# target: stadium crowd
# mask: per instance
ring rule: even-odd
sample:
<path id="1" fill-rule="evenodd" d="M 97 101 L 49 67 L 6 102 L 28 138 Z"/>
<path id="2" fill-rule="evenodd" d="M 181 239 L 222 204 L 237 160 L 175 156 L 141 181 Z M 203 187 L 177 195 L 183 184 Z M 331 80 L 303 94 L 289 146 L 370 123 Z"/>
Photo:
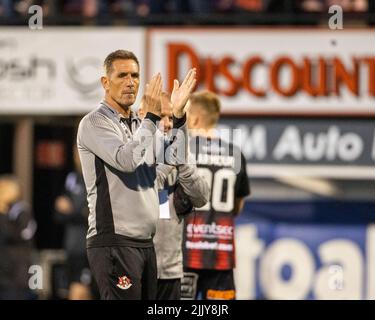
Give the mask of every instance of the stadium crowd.
<path id="1" fill-rule="evenodd" d="M 326 13 L 331 5 L 340 5 L 346 13 L 369 14 L 374 12 L 374 1 L 362 0 L 236 0 L 169 0 L 165 1 L 161 0 L 60 0 L 56 1 L 48 0 L 0 0 L 0 20 L 4 23 L 15 21 L 28 15 L 29 6 L 38 5 L 42 6 L 44 17 L 50 19 L 50 24 L 66 24 L 73 23 L 82 24 L 91 19 L 100 19 L 94 23 L 144 24 L 150 24 L 150 17 L 163 17 L 168 16 L 168 21 L 174 23 L 173 16 L 181 16 L 186 25 L 191 23 L 193 18 L 206 18 L 200 24 L 207 24 L 211 15 L 214 22 L 216 15 L 224 15 L 230 20 L 224 20 L 229 23 L 236 21 L 230 18 L 253 13 L 285 15 L 308 13 Z M 239 22 L 247 24 L 252 24 L 254 20 L 242 18 Z M 165 23 L 165 19 L 151 19 L 152 23 Z"/>

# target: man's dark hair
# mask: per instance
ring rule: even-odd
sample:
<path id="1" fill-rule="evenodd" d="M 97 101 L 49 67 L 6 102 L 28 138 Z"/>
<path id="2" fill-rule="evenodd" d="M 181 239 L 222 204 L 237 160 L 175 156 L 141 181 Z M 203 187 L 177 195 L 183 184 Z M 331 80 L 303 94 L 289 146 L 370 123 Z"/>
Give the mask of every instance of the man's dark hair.
<path id="1" fill-rule="evenodd" d="M 139 68 L 139 63 L 138 59 L 133 52 L 125 50 L 117 50 L 113 52 L 112 52 L 105 58 L 104 63 L 104 68 L 107 75 L 109 75 L 113 70 L 113 62 L 117 60 L 134 60 L 137 64 Z"/>

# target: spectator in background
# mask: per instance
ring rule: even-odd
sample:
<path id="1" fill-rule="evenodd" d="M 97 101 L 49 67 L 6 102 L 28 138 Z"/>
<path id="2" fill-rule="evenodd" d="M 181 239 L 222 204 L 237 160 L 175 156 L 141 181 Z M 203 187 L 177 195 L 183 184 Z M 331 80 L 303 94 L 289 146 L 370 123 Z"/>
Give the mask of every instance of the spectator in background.
<path id="1" fill-rule="evenodd" d="M 216 1 L 212 0 L 189 0 L 190 11 L 195 14 L 209 14 L 215 11 L 216 3 Z"/>
<path id="2" fill-rule="evenodd" d="M 198 14 L 209 14 L 217 12 L 226 12 L 231 10 L 234 0 L 168 0 L 169 1 L 161 0 L 135 0 L 136 7 L 136 11 L 139 16 L 146 16 L 150 14 L 156 14 L 175 13 L 184 14 L 189 13 Z"/>
<path id="3" fill-rule="evenodd" d="M 57 222 L 65 225 L 64 246 L 67 256 L 67 260 L 69 289 L 68 300 L 87 300 L 92 298 L 91 289 L 91 276 L 86 253 L 86 237 L 88 213 L 88 209 L 86 197 L 86 189 L 84 184 L 80 162 L 76 146 L 74 146 L 73 151 L 75 170 L 69 173 L 66 179 L 63 194 L 58 197 L 55 202 L 55 217 Z"/>
<path id="4" fill-rule="evenodd" d="M 179 13 L 185 13 L 189 11 L 189 1 L 183 0 L 171 0 L 167 1 L 163 0 L 134 0 L 136 14 L 141 17 L 145 17 L 151 14 L 162 14 L 174 12 Z"/>
<path id="5" fill-rule="evenodd" d="M 340 5 L 343 9 L 344 12 L 366 12 L 368 9 L 368 0 L 327 0 L 327 5 L 328 7 L 332 5 Z"/>
<path id="6" fill-rule="evenodd" d="M 232 11 L 233 8 L 236 1 L 237 0 L 189 0 L 187 2 L 189 6 L 189 10 L 191 13 L 198 14 L 206 14 L 204 15 L 215 13 L 223 13 Z M 178 0 L 175 2 L 182 2 L 184 1 Z"/>
<path id="7" fill-rule="evenodd" d="M 46 0 L 19 0 L 15 1 L 11 1 L 13 4 L 13 8 L 18 15 L 21 16 L 28 16 L 29 14 L 29 8 L 34 5 L 37 5 L 43 8 L 43 16 L 47 16 L 50 12 L 51 11 L 51 7 L 53 7 L 52 10 L 53 11 L 58 1 Z"/>
<path id="8" fill-rule="evenodd" d="M 135 1 L 133 0 L 85 0 L 84 6 L 86 7 L 86 11 L 89 7 L 93 11 L 95 11 L 95 15 L 103 16 L 110 15 L 122 15 L 126 13 L 134 13 Z"/>
<path id="9" fill-rule="evenodd" d="M 323 12 L 321 11 L 325 10 L 325 0 L 305 0 L 300 2 L 300 7 L 303 11 L 310 12 Z"/>
<path id="10" fill-rule="evenodd" d="M 33 244 L 32 240 L 36 230 L 36 225 L 28 205 L 22 201 L 20 185 L 16 178 L 12 176 L 0 176 L 0 299 L 6 299 L 19 300 L 36 298 L 28 287 L 29 275 L 28 270 L 32 264 L 32 254 Z"/>
<path id="11" fill-rule="evenodd" d="M 87 18 L 92 18 L 98 15 L 98 0 L 83 0 L 82 7 L 82 15 Z"/>
<path id="12" fill-rule="evenodd" d="M 328 11 L 328 8 L 333 5 L 337 5 L 341 6 L 344 12 L 367 12 L 369 5 L 368 0 L 304 0 L 300 1 L 300 0 L 296 2 L 298 2 L 299 6 L 303 11 L 310 12 L 322 12 Z"/>
<path id="13" fill-rule="evenodd" d="M 252 12 L 259 12 L 263 10 L 263 0 L 234 0 L 234 5 L 237 10 Z"/>
<path id="14" fill-rule="evenodd" d="M 2 16 L 6 18 L 12 17 L 14 14 L 13 5 L 13 1 L 11 0 L 0 0 L 0 16 Z"/>
<path id="15" fill-rule="evenodd" d="M 294 7 L 298 4 L 293 0 L 263 0 L 263 5 L 264 11 L 269 12 L 280 14 L 282 14 L 294 12 Z M 301 1 L 302 0 L 297 0 L 297 2 Z"/>

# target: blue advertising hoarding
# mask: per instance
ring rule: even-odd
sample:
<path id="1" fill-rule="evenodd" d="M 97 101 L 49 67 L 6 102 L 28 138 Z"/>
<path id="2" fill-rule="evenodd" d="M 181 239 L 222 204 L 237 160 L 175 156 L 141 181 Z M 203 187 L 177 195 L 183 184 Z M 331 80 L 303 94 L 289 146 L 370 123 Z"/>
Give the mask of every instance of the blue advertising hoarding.
<path id="1" fill-rule="evenodd" d="M 242 299 L 375 299 L 375 223 L 375 202 L 348 202 L 320 201 L 311 202 L 299 201 L 291 202 L 253 201 L 247 203 L 243 213 L 236 221 L 236 251 L 237 261 L 236 272 L 237 298 Z"/>

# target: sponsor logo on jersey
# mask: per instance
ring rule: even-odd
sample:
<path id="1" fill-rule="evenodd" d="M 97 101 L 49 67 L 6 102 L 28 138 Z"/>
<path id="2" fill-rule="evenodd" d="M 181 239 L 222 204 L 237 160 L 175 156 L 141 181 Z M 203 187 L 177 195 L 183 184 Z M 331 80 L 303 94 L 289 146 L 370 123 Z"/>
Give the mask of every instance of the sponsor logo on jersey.
<path id="1" fill-rule="evenodd" d="M 195 224 L 191 223 L 187 225 L 187 232 L 188 236 L 199 235 L 199 236 L 206 235 L 211 235 L 228 237 L 229 235 L 230 239 L 233 235 L 233 226 L 219 225 L 218 225 L 214 222 L 210 224 Z"/>
<path id="2" fill-rule="evenodd" d="M 202 241 L 194 242 L 190 241 L 186 241 L 186 247 L 187 249 L 202 250 L 227 251 L 232 252 L 233 250 L 233 245 L 231 244 L 222 243 L 214 242 Z"/>

